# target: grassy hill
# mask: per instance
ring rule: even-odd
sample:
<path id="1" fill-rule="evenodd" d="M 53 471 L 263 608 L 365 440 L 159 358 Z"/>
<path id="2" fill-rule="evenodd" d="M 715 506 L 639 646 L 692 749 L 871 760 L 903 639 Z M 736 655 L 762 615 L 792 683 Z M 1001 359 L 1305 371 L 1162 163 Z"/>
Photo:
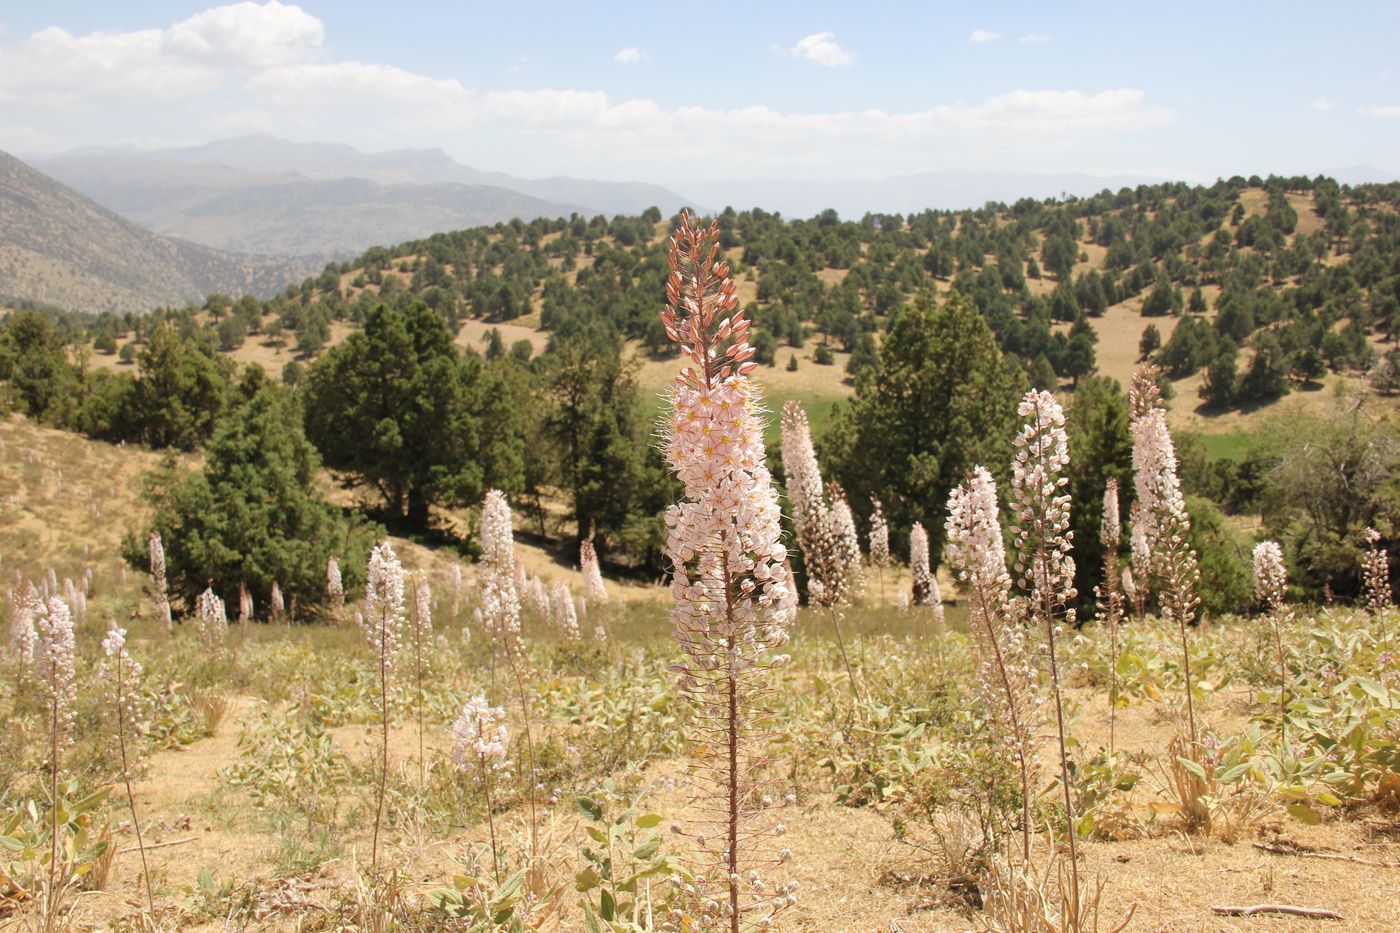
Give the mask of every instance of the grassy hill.
<path id="1" fill-rule="evenodd" d="M 316 267 L 306 260 L 235 255 L 160 236 L 137 226 L 7 154 L 0 151 L 0 299 L 29 301 L 79 311 L 144 311 L 156 306 L 201 301 L 212 292 L 248 293 L 265 297 Z"/>
<path id="2" fill-rule="evenodd" d="M 1155 327 L 1163 347 L 1156 352 L 1178 395 L 1172 414 L 1178 426 L 1221 436 L 1239 435 L 1286 396 L 1288 405 L 1314 405 L 1364 381 L 1395 346 L 1399 185 L 1343 188 L 1325 179 L 1233 179 L 1208 188 L 1165 184 L 1077 199 L 1021 202 L 974 211 L 876 215 L 842 223 L 832 214 L 792 222 L 758 211 L 720 215 L 729 258 L 767 363 L 757 373 L 775 409 L 788 397 L 806 401 L 819 430 L 832 404 L 852 393 L 851 368 L 879 344 L 894 308 L 925 290 L 942 295 L 955 288 L 973 297 L 1003 345 L 1029 368 L 1043 357 L 1067 390 L 1074 380 L 1066 352 L 1076 321 L 1093 336 L 1093 370 L 1125 383 L 1140 361 L 1144 328 Z M 370 250 L 258 306 L 246 322 L 247 338 L 223 342 L 230 356 L 278 372 L 293 357 L 308 362 L 351 330 L 372 303 L 423 300 L 454 323 L 459 344 L 481 350 L 493 329 L 506 347 L 523 340 L 539 355 L 556 327 L 583 325 L 610 327 L 628 341 L 639 361 L 639 381 L 650 392 L 665 388 L 674 361 L 655 357 L 668 221 L 651 217 L 498 224 Z M 1230 347 L 1238 353 L 1238 379 L 1243 387 L 1262 346 L 1274 362 L 1276 383 L 1262 395 L 1207 406 L 1200 394 L 1209 365 Z M 1322 367 L 1305 373 L 1299 357 L 1312 352 Z M 1172 339 L 1185 321 L 1192 341 Z M 118 365 L 111 355 L 97 358 L 98 365 Z"/>

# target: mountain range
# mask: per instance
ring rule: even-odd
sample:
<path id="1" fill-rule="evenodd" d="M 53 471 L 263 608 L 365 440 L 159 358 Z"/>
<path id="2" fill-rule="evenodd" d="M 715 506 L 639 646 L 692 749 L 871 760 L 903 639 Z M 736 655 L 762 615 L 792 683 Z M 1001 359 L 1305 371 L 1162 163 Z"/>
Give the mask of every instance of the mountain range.
<path id="1" fill-rule="evenodd" d="M 286 286 L 320 270 L 321 265 L 307 259 L 241 255 L 155 234 L 105 208 L 10 155 L 0 151 L 0 301 L 27 300 L 79 311 L 147 311 L 153 307 L 201 300 L 210 293 L 272 295 Z"/>
<path id="2" fill-rule="evenodd" d="M 516 218 L 635 215 L 654 205 L 668 216 L 691 202 L 664 187 L 639 183 L 596 181 L 568 178 L 523 179 L 464 166 L 437 149 L 409 149 L 367 154 L 347 145 L 283 140 L 257 134 L 190 147 L 146 151 L 88 147 L 32 161 L 36 167 L 105 206 L 161 234 L 188 239 L 215 248 L 253 253 L 348 258 L 371 246 L 425 237 L 437 232 L 507 221 Z"/>

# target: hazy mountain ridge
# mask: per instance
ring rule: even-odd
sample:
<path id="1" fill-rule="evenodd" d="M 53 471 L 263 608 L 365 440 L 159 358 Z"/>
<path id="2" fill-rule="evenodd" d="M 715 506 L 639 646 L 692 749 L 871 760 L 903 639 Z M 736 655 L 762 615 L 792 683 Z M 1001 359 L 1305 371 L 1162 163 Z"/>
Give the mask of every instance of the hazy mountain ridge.
<path id="1" fill-rule="evenodd" d="M 424 237 L 437 232 L 509 221 L 514 218 L 557 217 L 588 211 L 580 205 L 546 201 L 500 187 L 443 182 L 424 184 L 383 183 L 361 177 L 309 178 L 301 174 L 254 172 L 218 164 L 169 162 L 122 156 L 79 156 L 40 163 L 46 172 L 118 213 L 164 235 L 180 237 L 215 248 L 241 252 L 290 255 L 312 254 L 332 258 L 348 258 L 374 245 Z"/>
<path id="2" fill-rule="evenodd" d="M 321 260 L 237 255 L 151 233 L 6 153 L 0 151 L 0 299 L 29 300 L 74 310 L 97 311 L 147 310 L 158 305 L 197 301 L 214 292 L 268 296 L 321 268 Z"/>
<path id="3" fill-rule="evenodd" d="M 407 149 L 367 154 L 345 144 L 295 143 L 266 136 L 246 136 L 197 146 L 148 151 L 88 148 L 34 160 L 36 166 L 111 209 L 166 235 L 185 237 L 215 248 L 270 254 L 289 253 L 347 257 L 379 244 L 426 237 L 441 231 L 540 217 L 635 215 L 654 205 L 668 215 L 693 202 L 659 185 L 569 178 L 523 179 L 461 165 L 439 149 Z"/>

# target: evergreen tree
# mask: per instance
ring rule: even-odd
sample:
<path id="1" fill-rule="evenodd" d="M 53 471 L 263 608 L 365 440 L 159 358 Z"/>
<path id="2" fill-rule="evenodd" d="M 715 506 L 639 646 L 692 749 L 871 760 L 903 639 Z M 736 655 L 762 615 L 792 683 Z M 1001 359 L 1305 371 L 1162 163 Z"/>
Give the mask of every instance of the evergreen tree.
<path id="1" fill-rule="evenodd" d="M 376 530 L 347 524 L 322 498 L 318 486 L 320 458 L 302 431 L 293 398 L 281 388 L 256 378 L 248 388 L 255 394 L 224 420 L 210 443 L 203 472 L 183 476 L 170 460 L 155 476 L 152 485 L 155 514 L 153 527 L 166 543 L 167 577 L 175 593 L 189 602 L 208 585 L 228 601 L 246 584 L 259 604 L 266 605 L 274 583 L 300 606 L 315 606 L 325 601 L 325 568 L 329 557 L 338 556 L 349 589 L 356 583 Z M 126 543 L 127 558 L 137 567 L 144 565 L 148 531 Z"/>
<path id="2" fill-rule="evenodd" d="M 378 490 L 391 512 L 417 529 L 427 527 L 430 505 L 439 502 L 464 505 L 479 501 L 489 486 L 517 492 L 523 484 L 523 433 L 513 413 L 514 403 L 501 392 L 501 373 L 474 354 L 459 353 L 443 320 L 419 302 L 397 312 L 379 304 L 368 315 L 363 328 L 329 351 L 313 366 L 306 380 L 306 431 L 330 468 L 348 474 L 350 482 L 364 482 Z"/>
<path id="3" fill-rule="evenodd" d="M 1127 400 L 1117 381 L 1104 376 L 1091 376 L 1082 380 L 1071 397 L 1066 411 L 1066 429 L 1070 444 L 1069 489 L 1073 504 L 1072 515 L 1076 586 L 1081 604 L 1092 605 L 1096 588 L 1102 581 L 1103 557 L 1099 526 L 1102 517 L 1104 489 L 1110 476 L 1118 478 L 1121 493 L 1120 513 L 1126 517 L 1131 493 L 1131 446 Z"/>
<path id="4" fill-rule="evenodd" d="M 904 547 L 914 521 L 922 521 L 930 534 L 933 567 L 941 559 L 944 513 L 949 493 L 977 463 L 1004 473 L 1016 422 L 1016 404 L 1025 380 L 1004 360 L 984 319 L 970 300 L 955 292 L 938 308 L 926 293 L 895 313 L 888 336 L 879 349 L 879 365 L 862 371 L 855 384 L 855 398 L 835 412 L 828 436 L 822 440 L 826 459 L 847 490 L 851 504 L 866 503 L 876 493 L 886 504 L 892 539 Z"/>

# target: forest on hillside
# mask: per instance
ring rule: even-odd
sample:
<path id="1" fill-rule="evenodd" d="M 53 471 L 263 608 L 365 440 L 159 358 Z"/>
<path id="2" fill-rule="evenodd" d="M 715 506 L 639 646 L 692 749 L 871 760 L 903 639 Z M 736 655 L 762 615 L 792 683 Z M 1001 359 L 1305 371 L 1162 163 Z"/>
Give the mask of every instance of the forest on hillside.
<path id="1" fill-rule="evenodd" d="M 1188 437 L 1181 452 L 1212 609 L 1234 609 L 1248 599 L 1247 547 L 1231 517 L 1254 516 L 1298 557 L 1297 580 L 1313 598 L 1357 593 L 1355 553 L 1365 526 L 1396 533 L 1400 439 L 1390 398 L 1400 386 L 1395 332 L 1400 320 L 1400 185 L 1345 188 L 1324 178 L 1235 178 L 1206 187 L 1167 183 L 1060 202 L 1027 200 L 970 211 L 787 220 L 761 211 L 723 211 L 716 219 L 761 365 L 798 364 L 787 348 L 810 347 L 817 368 L 843 351 L 853 397 L 838 407 L 818 442 L 862 523 L 881 493 L 898 541 L 921 519 L 934 530 L 934 563 L 940 559 L 942 504 L 975 463 L 1004 463 L 1013 400 L 1028 386 L 1063 389 L 1075 431 L 1076 523 L 1084 549 L 1078 589 L 1088 600 L 1097 581 L 1092 490 L 1129 472 L 1126 398 L 1117 382 L 1096 376 L 1096 346 L 1108 337 L 1095 323 L 1116 306 L 1139 314 L 1138 350 L 1173 380 L 1204 372 L 1199 397 L 1175 402 L 1214 410 L 1260 406 L 1332 373 L 1352 375 L 1365 390 L 1320 413 L 1266 420 L 1238 458 L 1211 461 Z M 492 486 L 512 494 L 544 540 L 595 540 L 606 561 L 648 576 L 661 570 L 662 509 L 676 497 L 655 444 L 656 402 L 637 382 L 637 356 L 675 353 L 656 311 L 667 273 L 664 218 L 654 208 L 638 216 L 497 224 L 369 251 L 267 299 L 213 295 L 200 306 L 84 317 L 34 309 L 14 310 L 0 326 L 0 372 L 6 406 L 34 418 L 106 440 L 237 455 L 251 430 L 290 434 L 292 470 L 309 501 L 321 499 L 313 477 L 322 465 L 360 497 L 349 523 L 380 522 L 421 534 L 442 526 L 442 510 L 469 508 Z M 221 497 L 239 499 L 219 483 L 256 483 L 257 476 L 189 478 L 172 470 L 153 481 L 166 532 Z M 480 352 L 452 342 L 468 320 L 495 325 L 525 323 L 549 335 L 542 348 L 489 331 Z M 290 348 L 296 356 L 274 375 L 235 363 L 237 351 L 253 343 Z M 1278 441 L 1301 430 L 1318 440 L 1302 455 Z M 1345 496 L 1314 488 L 1320 463 Z M 188 568 L 192 593 L 210 576 L 208 562 Z M 255 575 L 265 585 L 299 575 L 284 567 Z M 216 537 L 227 529 L 183 527 L 188 535 Z M 246 415 L 254 401 L 283 415 Z M 312 557 L 280 554 L 269 562 L 309 562 Z M 95 366 L 106 355 L 128 365 Z"/>

